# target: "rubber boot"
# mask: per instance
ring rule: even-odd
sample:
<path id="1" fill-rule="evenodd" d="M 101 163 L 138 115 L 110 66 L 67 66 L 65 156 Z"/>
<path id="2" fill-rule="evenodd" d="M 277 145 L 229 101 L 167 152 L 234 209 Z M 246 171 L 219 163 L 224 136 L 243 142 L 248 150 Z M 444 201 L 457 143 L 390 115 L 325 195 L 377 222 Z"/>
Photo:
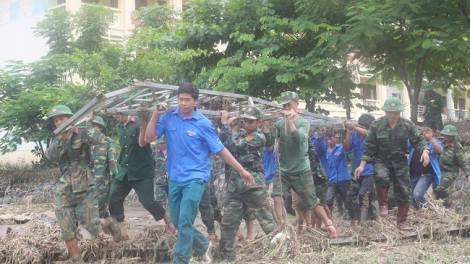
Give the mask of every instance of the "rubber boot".
<path id="1" fill-rule="evenodd" d="M 387 188 L 380 188 L 382 189 L 377 189 L 377 198 L 379 205 L 379 215 L 382 217 L 384 217 L 388 215 L 388 211 L 387 194 Z"/>
<path id="2" fill-rule="evenodd" d="M 406 225 L 406 222 L 408 214 L 409 209 L 409 205 L 398 205 L 397 222 L 397 227 L 401 230 L 406 231 L 410 231 L 413 229 Z"/>

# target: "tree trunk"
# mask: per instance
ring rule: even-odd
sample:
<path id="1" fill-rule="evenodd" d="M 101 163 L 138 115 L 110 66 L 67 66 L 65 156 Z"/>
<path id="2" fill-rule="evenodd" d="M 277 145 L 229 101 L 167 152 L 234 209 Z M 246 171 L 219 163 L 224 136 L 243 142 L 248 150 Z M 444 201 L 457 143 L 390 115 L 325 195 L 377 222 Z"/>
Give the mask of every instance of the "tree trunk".
<path id="1" fill-rule="evenodd" d="M 350 96 L 351 98 L 350 93 L 352 91 L 348 90 L 346 92 L 345 105 L 346 115 L 346 119 L 350 120 L 351 118 L 351 105 Z"/>
<path id="2" fill-rule="evenodd" d="M 414 98 L 412 99 L 410 99 L 410 104 L 411 118 L 412 122 L 417 123 L 417 112 L 418 100 L 418 96 L 414 96 Z"/>
<path id="3" fill-rule="evenodd" d="M 309 98 L 311 99 L 305 99 L 306 105 L 306 110 L 310 112 L 315 113 L 316 100 L 313 98 Z"/>

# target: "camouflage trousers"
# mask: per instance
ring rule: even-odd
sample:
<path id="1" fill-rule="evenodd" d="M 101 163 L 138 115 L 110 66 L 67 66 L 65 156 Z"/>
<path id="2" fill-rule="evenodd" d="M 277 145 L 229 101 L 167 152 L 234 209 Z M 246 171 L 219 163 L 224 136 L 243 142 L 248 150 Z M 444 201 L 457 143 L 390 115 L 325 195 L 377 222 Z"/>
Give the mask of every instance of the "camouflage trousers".
<path id="1" fill-rule="evenodd" d="M 57 191 L 56 192 L 54 200 L 54 207 L 57 220 L 61 230 L 61 239 L 64 241 L 68 241 L 76 237 L 77 235 L 76 231 L 80 223 L 91 235 L 96 236 L 102 232 L 102 223 L 99 217 L 98 206 L 98 193 L 96 190 L 95 186 L 90 186 L 87 191 L 76 193 L 61 193 Z M 57 190 L 63 189 L 63 184 L 57 184 Z"/>
<path id="2" fill-rule="evenodd" d="M 210 181 L 206 184 L 199 206 L 199 210 L 201 214 L 201 218 L 203 223 L 206 227 L 208 233 L 215 233 L 215 221 L 222 222 L 222 217 L 221 212 L 218 205 L 218 201 L 215 195 L 214 177 L 211 176 Z"/>
<path id="3" fill-rule="evenodd" d="M 298 204 L 299 210 L 304 211 L 313 209 L 318 206 L 320 202 L 316 195 L 315 191 L 315 187 L 312 174 L 310 170 L 295 174 L 289 174 L 281 173 L 281 179 L 280 181 L 278 172 L 273 183 L 273 192 L 271 195 L 272 197 L 284 195 L 283 196 L 284 199 L 290 195 L 290 189 L 294 190 L 300 198 Z"/>
<path id="4" fill-rule="evenodd" d="M 224 259 L 231 261 L 235 260 L 234 245 L 235 244 L 234 240 L 245 211 L 249 209 L 258 221 L 265 234 L 268 234 L 272 232 L 276 229 L 276 225 L 274 222 L 273 217 L 269 209 L 269 205 L 268 201 L 266 188 L 254 188 L 242 193 L 231 192 L 227 191 L 223 204 L 223 215 L 221 227 L 221 239 L 219 245 L 219 247 Z"/>
<path id="5" fill-rule="evenodd" d="M 157 203 L 164 207 L 167 205 L 168 193 L 168 177 L 158 176 L 156 178 L 155 176 L 154 189 L 155 199 Z"/>
<path id="6" fill-rule="evenodd" d="M 272 214 L 273 216 L 274 214 L 274 202 L 272 196 L 271 198 L 271 194 L 273 190 L 273 185 L 271 181 L 266 187 L 267 191 L 267 197 L 269 205 L 269 208 Z M 249 208 L 248 207 L 243 217 L 243 220 L 248 221 L 254 221 L 256 218 Z"/>
<path id="7" fill-rule="evenodd" d="M 406 160 L 394 163 L 390 162 L 379 162 L 375 163 L 374 168 L 374 175 L 376 187 L 378 189 L 393 187 L 394 192 L 396 201 L 398 205 L 409 205 L 411 201 L 410 191 L 411 189 L 410 177 L 408 164 Z"/>
<path id="8" fill-rule="evenodd" d="M 441 176 L 441 180 L 439 186 L 434 183 L 433 184 L 433 191 L 435 195 L 436 199 L 441 199 L 445 201 L 449 199 L 450 197 L 449 192 L 449 188 L 451 184 L 455 181 L 458 176 L 457 174 L 449 172 L 442 172 Z"/>
<path id="9" fill-rule="evenodd" d="M 350 180 L 351 182 L 350 190 L 351 200 L 355 209 L 356 215 L 359 222 L 366 220 L 373 220 L 377 219 L 377 215 L 375 203 L 375 193 L 374 180 L 373 175 L 367 175 L 365 176 L 361 176 L 358 180 L 352 179 Z"/>
<path id="10" fill-rule="evenodd" d="M 101 177 L 99 181 L 96 182 L 96 187 L 98 194 L 98 203 L 99 217 L 103 219 L 108 217 L 109 216 L 108 205 L 108 197 L 110 189 L 111 183 L 109 179 L 107 179 L 101 180 Z"/>

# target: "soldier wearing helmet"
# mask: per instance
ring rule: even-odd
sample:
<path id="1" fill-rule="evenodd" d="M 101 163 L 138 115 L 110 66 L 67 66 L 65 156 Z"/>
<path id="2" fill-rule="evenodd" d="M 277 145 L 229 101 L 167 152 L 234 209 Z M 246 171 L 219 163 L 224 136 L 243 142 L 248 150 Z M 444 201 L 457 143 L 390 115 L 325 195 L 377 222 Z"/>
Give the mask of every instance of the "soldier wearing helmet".
<path id="1" fill-rule="evenodd" d="M 361 162 L 355 172 L 355 179 L 359 178 L 368 163 L 374 162 L 374 177 L 375 177 L 380 216 L 385 216 L 388 214 L 387 191 L 391 181 L 393 187 L 398 205 L 397 224 L 398 229 L 409 230 L 406 224 L 411 199 L 410 194 L 410 174 L 406 154 L 408 150 L 408 141 L 413 148 L 421 154 L 420 159 L 424 166 L 427 166 L 429 162 L 429 148 L 423 137 L 419 132 L 414 124 L 410 120 L 400 117 L 400 115 L 404 108 L 399 98 L 393 97 L 387 99 L 381 109 L 385 112 L 385 117 L 381 117 L 372 123 L 365 140 Z"/>
<path id="2" fill-rule="evenodd" d="M 441 181 L 439 185 L 433 183 L 433 188 L 436 198 L 444 200 L 447 207 L 450 207 L 451 201 L 448 190 L 450 185 L 455 181 L 459 174 L 459 169 L 461 169 L 470 181 L 470 167 L 464 155 L 464 151 L 461 144 L 454 138 L 458 135 L 456 127 L 452 125 L 447 125 L 442 129 L 441 134 L 444 135 L 443 146 L 443 150 L 439 159 L 439 166 L 441 170 Z"/>
<path id="3" fill-rule="evenodd" d="M 97 144 L 100 139 L 100 132 L 90 124 L 94 117 L 92 114 L 86 121 L 85 126 L 77 126 L 67 130 L 63 133 L 53 138 L 46 152 L 46 157 L 50 160 L 59 164 L 60 170 L 62 175 L 59 181 L 56 185 L 56 192 L 54 202 L 55 212 L 61 231 L 61 238 L 65 243 L 73 263 L 84 263 L 79 253 L 77 234 L 78 223 L 84 226 L 91 235 L 96 236 L 103 230 L 109 230 L 117 243 L 120 239 L 121 234 L 115 218 L 99 219 L 98 206 L 98 202 L 94 175 L 92 170 L 93 166 L 93 162 L 91 156 L 91 147 Z M 57 105 L 51 109 L 50 113 L 47 119 L 54 124 L 57 128 L 64 124 L 73 114 L 69 107 L 62 105 Z"/>
<path id="4" fill-rule="evenodd" d="M 93 126 L 101 132 L 99 144 L 93 146 L 92 153 L 92 158 L 94 162 L 94 166 L 93 171 L 95 176 L 96 186 L 98 193 L 98 205 L 100 218 L 105 218 L 109 216 L 107 200 L 110 190 L 111 183 L 118 172 L 117 151 L 118 147 L 114 140 L 105 135 L 106 130 L 106 126 L 103 119 L 100 117 L 96 117 L 92 122 Z"/>

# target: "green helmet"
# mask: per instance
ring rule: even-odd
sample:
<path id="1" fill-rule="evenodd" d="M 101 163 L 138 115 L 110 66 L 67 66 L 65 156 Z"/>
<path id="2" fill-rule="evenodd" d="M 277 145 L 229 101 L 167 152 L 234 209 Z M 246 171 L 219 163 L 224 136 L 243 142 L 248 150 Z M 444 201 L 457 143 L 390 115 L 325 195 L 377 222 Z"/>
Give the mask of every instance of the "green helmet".
<path id="1" fill-rule="evenodd" d="M 165 136 L 166 135 L 163 135 L 157 139 L 156 142 L 158 144 L 166 143 Z"/>
<path id="2" fill-rule="evenodd" d="M 386 99 L 384 104 L 381 110 L 388 112 L 400 112 L 405 110 L 404 105 L 403 107 L 402 103 L 399 98 L 395 97 L 391 97 L 391 98 Z"/>
<path id="3" fill-rule="evenodd" d="M 434 85 L 432 83 L 426 82 L 422 84 L 421 91 L 423 92 L 432 91 L 434 89 Z"/>
<path id="4" fill-rule="evenodd" d="M 95 124 L 101 125 L 104 129 L 106 132 L 106 128 L 107 129 L 103 119 L 100 117 L 98 116 L 91 122 Z"/>
<path id="5" fill-rule="evenodd" d="M 68 107 L 64 105 L 57 105 L 52 108 L 48 117 L 47 118 L 48 121 L 52 122 L 52 118 L 55 116 L 63 115 L 67 115 L 72 116 L 73 114 L 69 107 Z"/>
<path id="6" fill-rule="evenodd" d="M 454 136 L 458 136 L 457 130 L 455 126 L 451 125 L 447 125 L 439 132 L 443 135 Z"/>
<path id="7" fill-rule="evenodd" d="M 263 114 L 262 110 L 256 107 L 252 106 L 248 106 L 243 110 L 243 114 L 239 117 L 242 118 L 244 118 L 256 120 L 256 119 L 261 120 Z"/>

